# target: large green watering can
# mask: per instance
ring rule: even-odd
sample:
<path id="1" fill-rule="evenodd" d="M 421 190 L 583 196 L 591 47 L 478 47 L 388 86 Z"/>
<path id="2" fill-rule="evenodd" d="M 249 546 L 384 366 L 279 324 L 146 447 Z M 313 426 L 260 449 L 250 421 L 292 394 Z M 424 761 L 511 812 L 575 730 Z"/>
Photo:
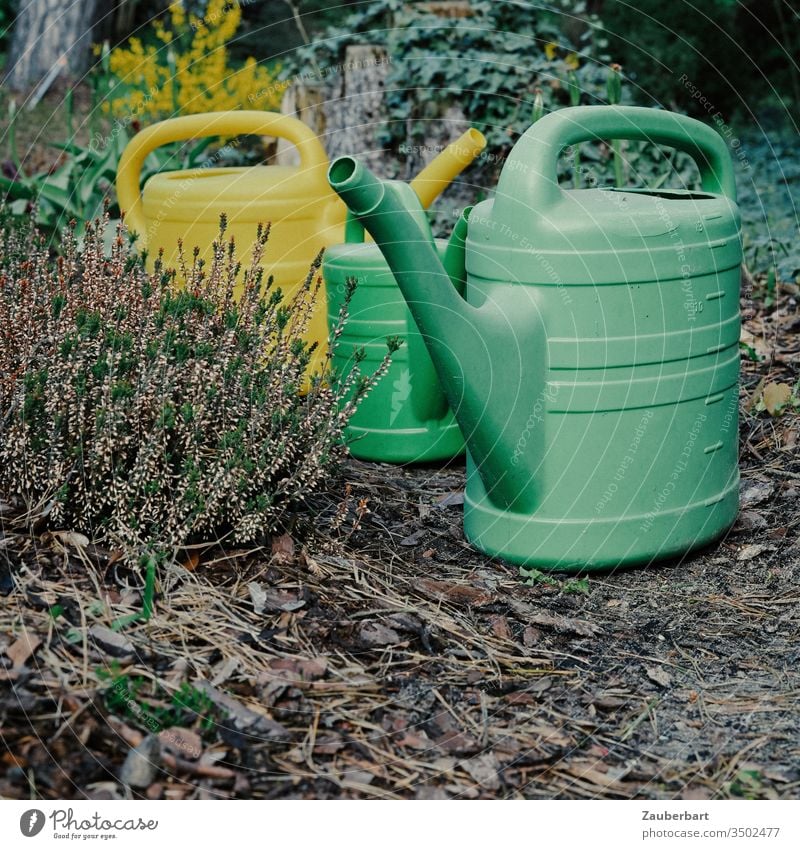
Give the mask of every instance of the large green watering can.
<path id="1" fill-rule="evenodd" d="M 419 203 L 407 186 L 381 181 L 351 157 L 338 158 L 329 169 L 330 183 L 380 246 L 420 328 L 469 450 L 463 526 L 468 539 L 485 552 L 525 566 L 570 571 L 605 569 L 678 556 L 713 541 L 734 522 L 738 503 L 737 428 L 738 423 L 740 231 L 731 158 L 721 138 L 711 128 L 684 116 L 645 108 L 601 106 L 565 109 L 541 119 L 519 139 L 503 168 L 495 198 L 476 205 L 469 214 L 465 249 L 466 295 L 459 294 L 433 245 L 418 223 Z M 611 189 L 563 190 L 556 180 L 557 157 L 564 147 L 584 141 L 616 138 L 647 140 L 685 151 L 694 158 L 702 178 L 702 191 Z"/>

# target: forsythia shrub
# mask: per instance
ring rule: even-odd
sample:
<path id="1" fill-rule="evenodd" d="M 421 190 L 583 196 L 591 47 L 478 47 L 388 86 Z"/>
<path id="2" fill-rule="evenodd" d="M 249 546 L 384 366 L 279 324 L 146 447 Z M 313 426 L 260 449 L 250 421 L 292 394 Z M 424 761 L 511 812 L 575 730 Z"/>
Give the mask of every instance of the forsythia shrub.
<path id="1" fill-rule="evenodd" d="M 241 9 L 238 3 L 227 0 L 208 0 L 202 18 L 187 13 L 182 2 L 171 2 L 168 11 L 168 22 L 156 19 L 153 24 L 154 44 L 145 45 L 140 38 L 131 38 L 126 47 L 115 48 L 109 55 L 109 69 L 117 84 L 110 92 L 106 107 L 112 114 L 123 117 L 133 114 L 143 120 L 158 120 L 178 115 L 244 108 L 277 109 L 286 84 L 277 80 L 279 69 L 271 70 L 259 65 L 252 57 L 236 70 L 228 64 L 227 42 L 236 34 L 241 21 Z"/>
<path id="2" fill-rule="evenodd" d="M 302 338 L 319 281 L 316 262 L 296 297 L 286 303 L 259 266 L 269 229 L 261 230 L 243 278 L 245 291 L 238 303 L 231 296 L 239 268 L 233 243 L 224 241 L 224 219 L 208 270 L 195 252 L 189 268 L 184 261 L 185 288 L 174 289 L 174 274 L 157 263 L 152 275 L 130 253 L 119 229 L 109 258 L 103 248 L 103 219 L 88 225 L 83 247 L 79 253 L 73 231 L 66 233 L 63 255 L 53 260 L 40 233 L 0 227 L 0 492 L 35 513 L 47 515 L 51 526 L 70 527 L 95 537 L 107 535 L 135 547 L 155 543 L 172 546 L 199 539 L 252 540 L 275 528 L 286 512 L 300 507 L 307 496 L 324 485 L 347 450 L 341 437 L 349 415 L 389 363 L 368 377 L 354 372 L 344 378 L 315 379 L 306 395 L 299 391 L 313 350 Z"/>

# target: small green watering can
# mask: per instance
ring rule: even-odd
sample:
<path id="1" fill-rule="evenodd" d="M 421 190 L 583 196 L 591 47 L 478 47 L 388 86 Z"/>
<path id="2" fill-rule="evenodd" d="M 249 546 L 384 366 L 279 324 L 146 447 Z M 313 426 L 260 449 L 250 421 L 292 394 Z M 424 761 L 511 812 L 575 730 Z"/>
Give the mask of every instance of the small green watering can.
<path id="1" fill-rule="evenodd" d="M 337 325 L 346 290 L 346 280 L 353 279 L 357 282 L 341 337 L 333 351 L 333 364 L 340 373 L 347 373 L 353 366 L 355 349 L 363 350 L 366 373 L 374 371 L 385 357 L 387 336 L 399 336 L 404 343 L 394 354 L 387 372 L 363 400 L 348 422 L 347 431 L 350 453 L 358 459 L 396 463 L 430 462 L 451 459 L 464 453 L 464 440 L 440 384 L 425 343 L 380 249 L 374 242 L 365 242 L 363 226 L 350 213 L 345 226 L 345 243 L 326 248 L 322 270 L 328 298 L 328 317 L 331 330 Z M 469 129 L 441 153 L 410 185 L 425 209 L 446 185 L 439 181 L 433 191 L 425 191 L 427 173 L 440 171 L 443 164 L 456 157 L 462 169 L 485 148 L 486 140 L 478 130 Z M 447 242 L 433 239 L 426 215 L 419 209 L 417 222 L 427 241 L 434 246 L 444 264 L 453 271 L 452 283 L 463 293 L 463 239 L 458 250 L 448 248 Z M 465 221 L 458 230 L 463 234 L 467 228 Z"/>
<path id="2" fill-rule="evenodd" d="M 338 158 L 329 169 L 330 183 L 379 244 L 418 324 L 468 447 L 464 524 L 466 537 L 485 552 L 528 567 L 568 571 L 604 569 L 676 557 L 716 539 L 735 521 L 738 503 L 737 428 L 738 423 L 740 228 L 731 158 L 720 136 L 700 122 L 672 113 L 636 107 L 597 106 L 565 109 L 542 118 L 520 138 L 503 168 L 495 198 L 476 205 L 469 214 L 465 249 L 466 291 L 463 298 L 419 222 L 419 203 L 406 185 L 380 181 L 351 157 Z M 611 189 L 562 190 L 556 179 L 557 158 L 564 147 L 585 141 L 620 138 L 651 141 L 685 151 L 694 158 L 702 178 L 702 191 Z"/>

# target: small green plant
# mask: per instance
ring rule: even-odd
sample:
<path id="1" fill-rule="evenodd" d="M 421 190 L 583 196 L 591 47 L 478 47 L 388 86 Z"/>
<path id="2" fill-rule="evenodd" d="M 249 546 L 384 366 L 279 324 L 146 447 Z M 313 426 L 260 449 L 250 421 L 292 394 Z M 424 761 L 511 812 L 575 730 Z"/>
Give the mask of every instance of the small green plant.
<path id="1" fill-rule="evenodd" d="M 153 273 L 146 272 L 119 229 L 109 256 L 103 246 L 104 219 L 87 226 L 84 244 L 79 252 L 74 232 L 67 233 L 60 258 L 52 259 L 42 233 L 0 226 L 0 466 L 0 493 L 53 523 L 121 542 L 132 557 L 201 540 L 254 541 L 273 531 L 330 480 L 346 451 L 342 435 L 349 416 L 388 366 L 389 354 L 375 374 L 314 375 L 310 391 L 304 392 L 304 381 L 315 347 L 303 339 L 319 286 L 318 259 L 290 302 L 266 277 L 261 263 L 269 228 L 260 228 L 248 267 L 242 271 L 233 243 L 226 241 L 224 219 L 208 269 L 196 249 L 190 262 L 182 260 L 183 288 L 175 286 L 175 274 L 157 259 Z M 141 618 L 148 618 L 152 605 L 152 568 L 148 572 Z M 242 298 L 234 300 L 235 286 L 243 285 Z"/>
<path id="2" fill-rule="evenodd" d="M 187 682 L 182 683 L 179 689 L 171 695 L 158 685 L 153 685 L 152 694 L 147 696 L 148 681 L 142 676 L 133 676 L 123 673 L 115 660 L 108 669 L 99 668 L 95 671 L 99 679 L 108 683 L 103 692 L 103 700 L 107 711 L 124 718 L 131 719 L 141 726 L 154 733 L 173 727 L 190 727 L 196 725 L 201 734 L 212 731 L 218 723 L 226 718 L 226 712 L 214 704 L 208 694 Z"/>
<path id="3" fill-rule="evenodd" d="M 760 770 L 756 768 L 741 768 L 732 781 L 728 784 L 729 794 L 733 797 L 753 800 L 754 799 L 763 798 L 763 777 Z"/>
<path id="4" fill-rule="evenodd" d="M 129 125 L 122 121 L 115 122 L 105 134 L 94 132 L 89 142 L 83 146 L 75 140 L 71 127 L 71 99 L 67 97 L 68 142 L 53 142 L 50 146 L 61 152 L 62 164 L 30 175 L 26 174 L 17 149 L 14 130 L 18 116 L 14 102 L 9 103 L 8 154 L 14 170 L 14 177 L 0 176 L 0 193 L 5 196 L 9 212 L 23 219 L 27 219 L 31 208 L 35 206 L 35 221 L 39 229 L 48 236 L 52 247 L 59 249 L 72 221 L 76 223 L 76 237 L 82 239 L 86 223 L 103 214 L 107 207 L 113 220 L 120 217 L 113 190 L 119 160 L 130 138 Z M 176 169 L 196 167 L 213 139 L 204 139 L 190 143 L 169 145 L 152 152 L 145 162 L 142 173 L 142 183 L 167 166 Z M 114 229 L 113 223 L 107 234 L 113 239 Z"/>
<path id="5" fill-rule="evenodd" d="M 750 361 L 755 363 L 760 362 L 761 358 L 755 349 L 750 345 L 745 342 L 740 340 L 739 343 L 739 348 L 741 352 L 743 352 Z"/>
<path id="6" fill-rule="evenodd" d="M 589 581 L 588 577 L 567 579 L 562 582 L 552 575 L 541 571 L 535 568 L 521 567 L 519 570 L 521 577 L 525 578 L 524 583 L 529 586 L 540 584 L 559 590 L 566 594 L 589 594 Z"/>
<path id="7" fill-rule="evenodd" d="M 113 630 L 121 630 L 128 625 L 140 621 L 146 622 L 150 620 L 154 607 L 155 581 L 157 558 L 156 553 L 148 552 L 140 555 L 139 564 L 145 571 L 145 583 L 142 596 L 142 610 L 127 616 L 121 617 L 113 622 L 111 626 Z"/>

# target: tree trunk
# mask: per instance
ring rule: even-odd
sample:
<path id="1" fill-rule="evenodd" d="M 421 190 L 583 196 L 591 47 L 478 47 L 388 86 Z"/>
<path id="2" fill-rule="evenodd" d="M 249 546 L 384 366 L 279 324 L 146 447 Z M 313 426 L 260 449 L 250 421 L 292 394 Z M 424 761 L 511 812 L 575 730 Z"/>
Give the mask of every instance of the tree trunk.
<path id="1" fill-rule="evenodd" d="M 39 83 L 57 66 L 63 66 L 59 74 L 66 72 L 75 77 L 80 77 L 89 68 L 91 57 L 90 53 L 93 26 L 96 20 L 97 0 L 22 0 L 20 9 L 13 26 L 11 45 L 4 84 L 13 89 L 22 90 Z"/>
<path id="2" fill-rule="evenodd" d="M 303 82 L 295 82 L 284 95 L 281 111 L 300 118 L 319 134 L 331 159 L 344 154 L 355 154 L 367 166 L 385 174 L 386 160 L 394 162 L 393 152 L 384 150 L 375 137 L 386 122 L 387 114 L 384 98 L 384 82 L 388 68 L 388 58 L 384 48 L 372 45 L 347 46 L 344 61 L 340 66 L 326 69 L 326 83 L 309 85 Z M 278 164 L 293 164 L 298 160 L 294 151 L 287 143 L 279 143 Z"/>

